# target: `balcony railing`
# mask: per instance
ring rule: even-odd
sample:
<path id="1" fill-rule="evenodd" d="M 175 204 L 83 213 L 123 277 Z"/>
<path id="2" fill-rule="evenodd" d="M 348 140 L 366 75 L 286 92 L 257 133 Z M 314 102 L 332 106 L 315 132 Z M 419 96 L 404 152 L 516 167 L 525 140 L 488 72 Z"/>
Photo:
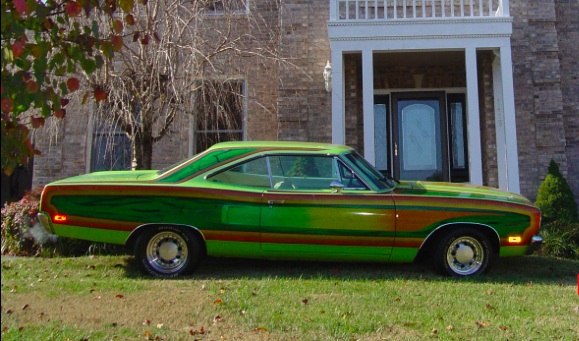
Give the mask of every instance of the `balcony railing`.
<path id="1" fill-rule="evenodd" d="M 510 16 L 509 11 L 509 0 L 330 0 L 330 21 L 379 20 L 431 19 L 452 18 L 475 18 L 506 17 Z"/>

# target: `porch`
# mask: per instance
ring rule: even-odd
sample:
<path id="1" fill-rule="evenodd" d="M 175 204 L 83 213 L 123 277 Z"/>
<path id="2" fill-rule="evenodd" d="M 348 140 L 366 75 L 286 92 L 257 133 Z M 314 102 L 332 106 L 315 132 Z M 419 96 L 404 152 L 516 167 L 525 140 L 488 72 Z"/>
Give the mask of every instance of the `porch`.
<path id="1" fill-rule="evenodd" d="M 451 112 L 446 113 L 446 103 L 453 94 L 464 94 L 465 129 L 464 149 L 469 151 L 461 156 L 465 158 L 466 182 L 483 185 L 483 175 L 487 170 L 483 164 L 483 143 L 490 143 L 481 136 L 481 115 L 488 114 L 481 111 L 482 91 L 479 87 L 480 62 L 477 56 L 491 56 L 492 64 L 490 71 L 492 82 L 492 115 L 495 121 L 494 132 L 496 148 L 497 187 L 514 192 L 520 192 L 518 164 L 510 37 L 512 32 L 512 19 L 509 14 L 509 0 L 331 0 L 328 27 L 331 51 L 332 79 L 332 142 L 347 143 L 347 123 L 352 113 L 349 109 L 352 94 L 346 92 L 349 71 L 346 61 L 352 56 L 359 56 L 361 68 L 361 119 L 363 123 L 363 155 L 373 164 L 388 164 L 382 167 L 393 175 L 403 174 L 404 158 L 397 152 L 405 141 L 403 133 L 410 128 L 402 128 L 402 117 L 395 112 L 399 100 L 415 94 L 441 93 L 440 117 L 449 117 L 449 126 L 441 118 L 437 137 L 440 171 L 444 180 L 451 180 L 453 154 L 450 121 Z M 423 82 L 424 70 L 432 56 L 440 57 L 442 68 L 463 65 L 464 79 L 451 84 L 447 82 Z M 392 74 L 384 71 L 388 66 L 408 69 L 407 78 L 412 80 L 411 85 L 390 79 Z M 377 114 L 378 105 L 385 106 L 389 114 L 384 118 Z M 377 103 L 378 96 L 386 96 L 387 102 Z"/>

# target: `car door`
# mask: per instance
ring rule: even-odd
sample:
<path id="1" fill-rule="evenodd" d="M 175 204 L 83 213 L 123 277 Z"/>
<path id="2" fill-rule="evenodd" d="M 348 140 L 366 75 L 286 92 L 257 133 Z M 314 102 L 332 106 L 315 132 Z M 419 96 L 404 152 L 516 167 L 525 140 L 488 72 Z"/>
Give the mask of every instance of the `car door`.
<path id="1" fill-rule="evenodd" d="M 275 257 L 297 257 L 315 259 L 387 260 L 392 248 L 395 235 L 395 208 L 390 194 L 377 193 L 364 184 L 362 180 L 350 169 L 334 156 L 314 155 L 278 155 L 269 157 L 273 187 L 264 191 L 261 215 L 261 243 L 262 251 Z M 342 183 L 344 189 L 331 188 L 332 182 Z"/>

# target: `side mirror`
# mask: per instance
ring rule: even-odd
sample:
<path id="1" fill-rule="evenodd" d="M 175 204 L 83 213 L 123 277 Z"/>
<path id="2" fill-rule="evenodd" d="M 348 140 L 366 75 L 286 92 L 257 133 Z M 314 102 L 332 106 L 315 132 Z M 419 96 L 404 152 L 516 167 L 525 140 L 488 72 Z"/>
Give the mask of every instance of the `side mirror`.
<path id="1" fill-rule="evenodd" d="M 345 187 L 341 182 L 337 181 L 332 181 L 330 185 L 330 187 L 334 193 L 342 193 L 342 192 Z"/>

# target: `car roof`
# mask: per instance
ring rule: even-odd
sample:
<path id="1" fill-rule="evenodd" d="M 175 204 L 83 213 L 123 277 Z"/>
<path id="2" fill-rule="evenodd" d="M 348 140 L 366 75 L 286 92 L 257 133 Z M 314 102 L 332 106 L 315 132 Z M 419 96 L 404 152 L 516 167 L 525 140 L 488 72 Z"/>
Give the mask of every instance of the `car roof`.
<path id="1" fill-rule="evenodd" d="M 301 150 L 316 151 L 326 153 L 337 154 L 353 150 L 352 148 L 344 145 L 326 143 L 314 142 L 281 141 L 237 141 L 233 142 L 224 142 L 218 143 L 209 148 L 208 150 L 240 148 L 252 148 L 261 149 L 265 151 L 268 150 L 288 150 L 286 151 Z"/>

